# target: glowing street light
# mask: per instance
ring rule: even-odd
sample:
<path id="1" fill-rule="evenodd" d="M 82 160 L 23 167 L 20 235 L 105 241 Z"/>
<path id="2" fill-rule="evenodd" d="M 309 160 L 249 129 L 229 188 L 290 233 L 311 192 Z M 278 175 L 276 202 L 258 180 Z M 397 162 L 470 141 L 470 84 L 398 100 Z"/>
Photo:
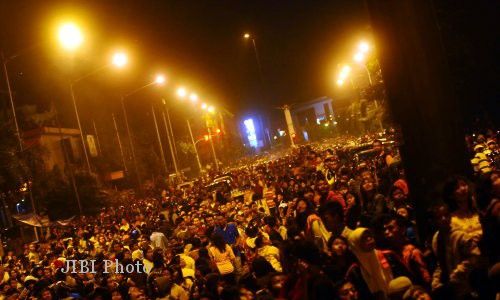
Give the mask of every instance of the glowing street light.
<path id="1" fill-rule="evenodd" d="M 58 35 L 59 41 L 64 49 L 69 50 L 74 50 L 80 46 L 83 42 L 84 38 L 82 33 L 80 29 L 76 24 L 72 23 L 66 23 L 62 24 L 58 31 Z"/>
<path id="2" fill-rule="evenodd" d="M 359 52 L 357 53 L 353 56 L 353 58 L 356 62 L 360 63 L 364 61 L 365 57 L 364 53 Z"/>
<path id="3" fill-rule="evenodd" d="M 119 68 L 125 67 L 124 66 L 127 64 L 128 60 L 127 56 L 125 53 L 121 52 L 118 52 L 114 54 L 112 58 L 112 64 Z"/>
<path id="4" fill-rule="evenodd" d="M 202 110 L 207 110 L 208 106 L 206 103 L 202 103 L 201 106 Z"/>
<path id="5" fill-rule="evenodd" d="M 342 79 L 338 79 L 337 81 L 337 85 L 342 86 L 344 84 L 344 80 Z"/>
<path id="6" fill-rule="evenodd" d="M 191 93 L 189 97 L 190 100 L 195 103 L 198 101 L 198 95 L 195 93 Z"/>
<path id="7" fill-rule="evenodd" d="M 341 69 L 340 76 L 344 78 L 347 77 L 347 76 L 350 72 L 351 71 L 351 67 L 348 65 L 346 65 Z"/>
<path id="8" fill-rule="evenodd" d="M 248 33 L 246 33 L 242 36 L 246 39 L 248 39 L 252 36 Z"/>
<path id="9" fill-rule="evenodd" d="M 214 106 L 210 106 L 207 108 L 208 112 L 213 113 L 215 112 L 215 107 Z"/>
<path id="10" fill-rule="evenodd" d="M 370 50 L 370 46 L 366 41 L 362 41 L 358 46 L 358 50 L 363 53 L 365 53 L 369 51 Z"/>
<path id="11" fill-rule="evenodd" d="M 159 85 L 163 85 L 166 81 L 166 79 L 164 75 L 160 74 L 159 73 L 156 77 L 154 82 Z"/>
<path id="12" fill-rule="evenodd" d="M 179 87 L 177 90 L 177 95 L 181 98 L 182 98 L 186 97 L 187 93 L 186 89 L 183 87 Z"/>

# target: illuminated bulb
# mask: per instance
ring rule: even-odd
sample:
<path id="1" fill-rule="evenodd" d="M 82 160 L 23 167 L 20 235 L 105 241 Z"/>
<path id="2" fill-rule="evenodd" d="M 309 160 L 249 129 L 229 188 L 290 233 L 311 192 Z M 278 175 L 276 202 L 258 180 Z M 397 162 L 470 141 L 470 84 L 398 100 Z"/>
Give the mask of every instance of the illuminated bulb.
<path id="1" fill-rule="evenodd" d="M 161 85 L 163 85 L 166 81 L 166 80 L 165 76 L 161 75 L 157 75 L 155 79 L 155 83 Z"/>
<path id="2" fill-rule="evenodd" d="M 193 102 L 197 102 L 198 98 L 197 94 L 195 93 L 191 93 L 189 97 L 189 99 Z"/>
<path id="3" fill-rule="evenodd" d="M 201 108 L 204 110 L 206 110 L 208 106 L 207 105 L 206 103 L 202 103 Z"/>
<path id="4" fill-rule="evenodd" d="M 208 112 L 213 113 L 215 112 L 215 107 L 213 106 L 209 106 L 208 108 Z"/>
<path id="5" fill-rule="evenodd" d="M 365 58 L 364 54 L 360 52 L 357 53 L 353 56 L 355 57 L 353 57 L 355 61 L 359 63 L 360 62 L 362 62 Z"/>
<path id="6" fill-rule="evenodd" d="M 83 36 L 79 28 L 75 24 L 71 23 L 67 23 L 62 25 L 59 29 L 58 35 L 60 43 L 64 48 L 69 50 L 73 50 L 80 46 L 83 42 Z"/>
<path id="7" fill-rule="evenodd" d="M 119 52 L 117 53 L 115 53 L 112 58 L 112 62 L 116 67 L 120 68 L 124 67 L 127 63 L 128 61 L 127 56 L 125 53 Z"/>
<path id="8" fill-rule="evenodd" d="M 369 44 L 366 42 L 364 41 L 360 43 L 358 47 L 359 50 L 364 53 L 368 52 L 370 48 Z"/>
<path id="9" fill-rule="evenodd" d="M 351 71 L 351 67 L 347 65 L 343 67 L 341 71 L 341 75 L 342 74 L 345 76 Z"/>
<path id="10" fill-rule="evenodd" d="M 180 98 L 184 98 L 187 94 L 187 92 L 185 88 L 183 87 L 181 87 L 177 89 L 177 94 Z"/>

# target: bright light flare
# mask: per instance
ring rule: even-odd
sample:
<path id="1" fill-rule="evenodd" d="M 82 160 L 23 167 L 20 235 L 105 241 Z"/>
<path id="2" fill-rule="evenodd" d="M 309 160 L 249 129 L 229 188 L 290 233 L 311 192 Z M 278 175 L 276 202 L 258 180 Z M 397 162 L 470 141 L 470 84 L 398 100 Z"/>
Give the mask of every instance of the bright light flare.
<path id="1" fill-rule="evenodd" d="M 163 85 L 166 81 L 166 79 L 164 75 L 160 74 L 158 75 L 157 75 L 155 79 L 155 83 L 159 85 Z"/>
<path id="2" fill-rule="evenodd" d="M 202 109 L 205 110 L 209 107 L 208 106 L 206 103 L 202 103 L 201 106 Z"/>
<path id="3" fill-rule="evenodd" d="M 359 63 L 363 62 L 365 60 L 365 56 L 364 53 L 359 52 L 357 53 L 353 56 L 353 58 L 354 60 Z"/>
<path id="4" fill-rule="evenodd" d="M 214 106 L 210 106 L 207 108 L 208 112 L 213 113 L 215 112 L 215 107 Z"/>
<path id="5" fill-rule="evenodd" d="M 126 54 L 122 52 L 118 52 L 114 54 L 112 58 L 112 64 L 119 68 L 122 68 L 128 63 L 128 59 Z"/>
<path id="6" fill-rule="evenodd" d="M 177 95 L 181 98 L 182 98 L 186 97 L 187 93 L 186 89 L 183 87 L 179 87 L 177 90 Z"/>
<path id="7" fill-rule="evenodd" d="M 336 83 L 338 84 L 336 85 L 342 86 L 344 84 L 344 80 L 340 79 L 338 79 Z"/>
<path id="8" fill-rule="evenodd" d="M 351 69 L 352 68 L 348 65 L 345 65 L 341 70 L 341 75 L 346 76 L 350 73 Z"/>
<path id="9" fill-rule="evenodd" d="M 63 48 L 70 50 L 74 50 L 80 46 L 83 42 L 84 38 L 82 33 L 80 29 L 76 24 L 72 23 L 65 23 L 59 28 L 58 35 L 59 40 Z"/>
<path id="10" fill-rule="evenodd" d="M 360 52 L 365 53 L 369 51 L 370 49 L 370 45 L 365 41 L 363 41 L 359 43 L 358 47 L 359 51 L 362 51 Z"/>
<path id="11" fill-rule="evenodd" d="M 198 95 L 195 93 L 191 93 L 189 97 L 190 100 L 195 103 L 198 101 Z"/>
<path id="12" fill-rule="evenodd" d="M 246 39 L 248 39 L 252 36 L 248 33 L 246 33 L 242 36 Z"/>

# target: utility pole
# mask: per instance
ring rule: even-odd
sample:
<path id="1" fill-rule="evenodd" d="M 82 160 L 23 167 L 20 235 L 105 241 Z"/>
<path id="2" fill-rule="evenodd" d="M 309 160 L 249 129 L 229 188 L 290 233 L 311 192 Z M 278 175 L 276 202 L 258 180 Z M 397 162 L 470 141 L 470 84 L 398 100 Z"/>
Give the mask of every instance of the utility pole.
<path id="1" fill-rule="evenodd" d="M 161 158 L 163 163 L 166 176 L 168 176 L 168 170 L 165 158 L 163 147 L 160 134 L 156 116 L 154 107 L 153 105 L 151 106 L 152 110 L 153 118 L 157 135 L 160 150 Z"/>
<path id="2" fill-rule="evenodd" d="M 129 125 L 127 113 L 124 100 L 125 100 L 125 96 L 121 96 L 121 105 L 126 127 L 129 142 L 130 152 L 131 150 L 132 159 L 134 166 L 134 168 L 136 175 L 138 183 L 140 189 L 142 189 L 142 182 L 138 167 L 133 141 L 130 128 Z"/>
<path id="3" fill-rule="evenodd" d="M 112 114 L 112 118 L 117 139 L 122 159 L 122 163 L 124 168 L 125 173 L 127 173 L 128 172 L 123 149 L 121 140 L 118 129 L 115 116 L 113 112 Z"/>
<path id="4" fill-rule="evenodd" d="M 88 171 L 91 176 L 92 172 L 90 162 L 86 145 L 80 120 L 79 113 L 76 101 L 74 90 L 74 81 L 70 83 L 70 91 L 73 104 L 76 116 L 78 128 L 79 128 L 82 146 L 85 158 Z"/>
<path id="5" fill-rule="evenodd" d="M 7 60 L 4 56 L 3 51 L 1 55 L 2 61 L 4 74 L 6 82 L 9 98 L 15 126 L 15 132 L 18 140 L 20 152 L 24 151 L 23 150 L 23 144 L 16 113 L 13 95 L 11 87 L 10 80 L 7 67 Z"/>
<path id="6" fill-rule="evenodd" d="M 59 113 L 56 109 L 56 121 L 58 128 L 60 138 L 61 142 L 61 146 L 64 158 L 65 164 L 69 171 L 70 179 L 77 203 L 79 210 L 80 215 L 83 215 L 83 211 L 77 186 L 74 174 L 73 166 L 72 166 L 67 153 L 66 148 L 62 142 L 64 137 L 62 130 L 61 124 L 59 118 Z"/>
<path id="7" fill-rule="evenodd" d="M 197 150 L 196 143 L 194 139 L 190 123 L 189 119 L 187 118 L 186 120 L 192 143 L 194 148 L 195 154 L 197 161 L 200 172 L 202 171 L 202 166 L 199 155 Z"/>
<path id="8" fill-rule="evenodd" d="M 169 127 L 167 121 L 165 112 L 163 110 L 162 114 L 165 128 L 167 132 L 168 138 L 169 147 L 171 152 L 172 157 L 175 171 L 176 174 L 179 174 L 178 166 L 177 165 L 177 160 L 174 151 L 173 144 L 174 142 L 169 133 L 170 133 Z"/>
<path id="9" fill-rule="evenodd" d="M 96 137 L 98 153 L 101 155 L 102 155 L 101 149 L 100 142 L 98 134 L 96 125 L 94 120 L 92 120 L 94 132 Z"/>

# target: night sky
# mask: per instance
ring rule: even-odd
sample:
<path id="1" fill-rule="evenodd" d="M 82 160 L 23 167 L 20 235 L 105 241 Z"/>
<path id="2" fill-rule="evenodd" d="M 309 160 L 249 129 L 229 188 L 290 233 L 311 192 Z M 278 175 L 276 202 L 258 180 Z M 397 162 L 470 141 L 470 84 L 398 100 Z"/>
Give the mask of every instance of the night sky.
<path id="1" fill-rule="evenodd" d="M 173 90 L 181 84 L 196 91 L 205 100 L 237 114 L 256 109 L 270 110 L 278 105 L 305 102 L 321 96 L 333 96 L 334 106 L 344 104 L 339 89 L 335 84 L 336 67 L 351 57 L 353 49 L 360 39 L 370 37 L 371 31 L 368 15 L 362 0 L 326 1 L 133 1 L 54 1 L 22 0 L 24 1 L 0 1 L 0 49 L 8 55 L 29 48 L 9 64 L 17 105 L 36 103 L 40 110 L 49 109 L 51 102 L 58 108 L 66 125 L 75 126 L 75 120 L 69 96 L 68 80 L 86 73 L 106 63 L 111 51 L 119 47 L 131 53 L 130 67 L 123 71 L 108 70 L 79 83 L 77 93 L 85 128 L 89 128 L 91 118 L 100 121 L 102 127 L 109 126 L 110 112 L 118 113 L 118 96 L 151 81 L 157 71 L 165 72 L 170 79 L 169 87 L 161 92 L 152 88 L 142 91 L 128 101 L 137 126 L 151 119 L 149 103 L 164 97 L 177 112 L 192 115 L 197 112 L 181 104 L 173 95 Z M 459 6 L 436 1 L 438 23 L 444 35 L 443 39 L 459 95 L 466 101 L 481 91 L 480 101 L 486 98 L 491 108 L 497 99 L 495 71 L 491 60 L 495 60 L 494 41 L 493 2 L 482 1 L 480 5 L 469 4 Z M 58 50 L 54 37 L 55 25 L 60 20 L 71 20 L 73 17 L 84 28 L 86 39 L 85 47 L 72 57 Z M 255 37 L 263 71 L 262 85 L 251 42 L 242 38 L 243 32 L 251 32 Z M 0 86 L 3 107 L 8 105 L 3 79 Z"/>
<path id="2" fill-rule="evenodd" d="M 94 98 L 89 89 L 100 95 L 113 93 L 114 89 L 131 90 L 147 81 L 159 70 L 165 70 L 175 85 L 182 84 L 197 90 L 202 97 L 233 112 L 239 112 L 248 108 L 276 106 L 280 104 L 302 102 L 318 97 L 335 93 L 334 71 L 343 54 L 351 50 L 355 42 L 370 30 L 362 1 L 63 1 L 3 1 L 1 5 L 1 49 L 9 54 L 45 40 L 36 51 L 24 54 L 12 63 L 11 69 L 16 72 L 13 81 L 20 101 L 43 104 L 65 96 L 63 80 L 74 74 L 82 74 L 102 64 L 108 52 L 117 45 L 133 52 L 130 69 L 120 74 L 101 74 L 82 83 L 81 92 Z M 73 17 L 89 28 L 86 37 L 87 47 L 72 58 L 56 56 L 50 29 L 59 17 Z M 251 42 L 243 39 L 242 34 L 247 31 L 255 35 L 258 52 L 262 63 L 264 84 L 261 83 Z"/>

